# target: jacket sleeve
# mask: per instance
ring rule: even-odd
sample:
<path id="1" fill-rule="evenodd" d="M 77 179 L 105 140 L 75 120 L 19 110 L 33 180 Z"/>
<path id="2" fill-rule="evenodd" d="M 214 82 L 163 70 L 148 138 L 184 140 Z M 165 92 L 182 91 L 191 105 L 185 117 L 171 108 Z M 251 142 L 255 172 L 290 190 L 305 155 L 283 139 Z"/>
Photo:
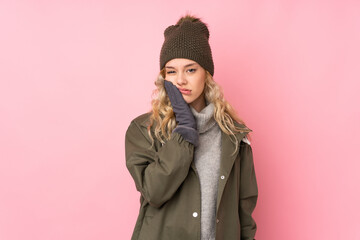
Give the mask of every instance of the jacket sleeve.
<path id="1" fill-rule="evenodd" d="M 257 183 L 254 166 L 253 158 L 252 149 L 249 143 L 241 142 L 240 147 L 240 153 L 241 161 L 240 165 L 241 169 L 240 186 L 239 209 L 239 215 L 241 226 L 241 240 L 255 240 L 255 234 L 257 229 L 257 225 L 252 215 L 256 205 L 258 196 L 258 188 Z"/>
<path id="2" fill-rule="evenodd" d="M 194 148 L 193 144 L 188 142 L 177 132 L 172 133 L 171 138 L 160 148 L 156 152 L 152 147 L 150 150 L 151 142 L 144 127 L 139 126 L 138 122 L 132 121 L 126 132 L 125 139 L 125 144 L 126 166 L 135 182 L 136 188 L 150 205 L 158 208 L 173 196 L 186 177 L 193 158 Z"/>

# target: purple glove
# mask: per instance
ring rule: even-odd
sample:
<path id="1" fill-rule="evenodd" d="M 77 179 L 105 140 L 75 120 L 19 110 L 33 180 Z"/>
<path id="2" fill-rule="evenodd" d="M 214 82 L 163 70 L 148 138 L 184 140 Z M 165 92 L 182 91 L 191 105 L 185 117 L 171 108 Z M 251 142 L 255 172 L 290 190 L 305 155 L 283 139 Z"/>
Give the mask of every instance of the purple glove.
<path id="1" fill-rule="evenodd" d="M 199 134 L 198 134 L 196 121 L 194 115 L 193 115 L 189 106 L 184 99 L 179 89 L 171 82 L 167 80 L 164 80 L 164 85 L 172 106 L 175 116 L 177 124 L 178 123 L 177 127 L 172 132 L 177 132 L 183 136 L 185 140 L 197 146 L 198 146 L 198 142 Z"/>

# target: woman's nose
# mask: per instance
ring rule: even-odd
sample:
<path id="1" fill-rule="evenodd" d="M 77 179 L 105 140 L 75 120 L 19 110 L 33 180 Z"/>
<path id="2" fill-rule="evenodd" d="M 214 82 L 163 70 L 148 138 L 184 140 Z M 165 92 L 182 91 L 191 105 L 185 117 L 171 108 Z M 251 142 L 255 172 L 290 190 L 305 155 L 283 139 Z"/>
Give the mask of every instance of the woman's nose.
<path id="1" fill-rule="evenodd" d="M 186 84 L 187 80 L 186 82 L 186 77 L 183 73 L 179 73 L 177 76 L 177 77 L 176 81 L 178 85 L 182 85 Z"/>

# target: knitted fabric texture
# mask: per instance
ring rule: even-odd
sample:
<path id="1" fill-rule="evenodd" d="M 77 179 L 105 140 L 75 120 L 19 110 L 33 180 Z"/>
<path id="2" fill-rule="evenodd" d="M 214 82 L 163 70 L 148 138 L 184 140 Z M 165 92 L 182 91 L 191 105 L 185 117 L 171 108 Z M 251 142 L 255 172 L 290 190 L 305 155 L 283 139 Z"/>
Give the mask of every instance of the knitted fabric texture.
<path id="1" fill-rule="evenodd" d="M 191 110 L 196 120 L 199 134 L 199 146 L 195 148 L 194 157 L 194 162 L 199 176 L 201 191 L 201 240 L 215 240 L 216 218 L 216 212 L 217 192 L 219 177 L 219 173 L 221 157 L 221 130 L 213 116 L 214 111 L 214 107 L 213 103 L 209 103 L 205 108 L 198 112 L 193 108 L 191 106 Z"/>
<path id="2" fill-rule="evenodd" d="M 162 47 L 160 55 L 160 70 L 164 68 L 165 64 L 172 59 L 177 58 L 184 58 L 192 60 L 196 62 L 206 70 L 213 76 L 214 72 L 214 65 L 212 57 L 211 49 L 209 43 L 209 31 L 207 27 L 203 22 L 199 21 L 193 22 L 189 20 L 185 20 L 179 25 L 172 25 L 166 28 L 164 32 L 164 36 L 165 38 Z"/>

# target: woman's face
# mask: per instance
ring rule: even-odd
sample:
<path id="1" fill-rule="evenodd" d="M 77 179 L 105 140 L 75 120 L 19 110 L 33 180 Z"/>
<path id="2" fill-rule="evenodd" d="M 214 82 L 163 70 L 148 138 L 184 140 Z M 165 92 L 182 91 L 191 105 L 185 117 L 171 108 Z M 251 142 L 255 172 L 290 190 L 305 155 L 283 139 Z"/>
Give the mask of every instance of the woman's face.
<path id="1" fill-rule="evenodd" d="M 167 62 L 165 66 L 165 79 L 172 82 L 181 92 L 186 102 L 198 110 L 205 106 L 205 98 L 203 92 L 205 85 L 206 71 L 196 62 L 192 60 L 181 58 L 176 58 Z"/>

